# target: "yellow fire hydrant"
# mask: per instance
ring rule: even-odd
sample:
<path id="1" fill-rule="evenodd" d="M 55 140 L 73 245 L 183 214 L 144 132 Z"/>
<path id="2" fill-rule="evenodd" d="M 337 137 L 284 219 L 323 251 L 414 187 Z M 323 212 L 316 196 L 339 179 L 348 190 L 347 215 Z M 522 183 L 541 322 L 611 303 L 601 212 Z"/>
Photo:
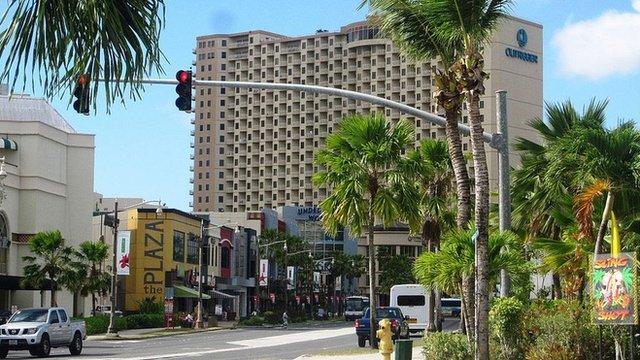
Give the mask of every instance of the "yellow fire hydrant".
<path id="1" fill-rule="evenodd" d="M 381 353 L 383 360 L 390 360 L 391 354 L 393 351 L 393 346 L 391 326 L 391 322 L 387 319 L 382 319 L 384 320 L 379 321 L 379 328 L 376 332 L 376 337 L 380 340 L 378 345 L 379 347 L 379 352 Z"/>

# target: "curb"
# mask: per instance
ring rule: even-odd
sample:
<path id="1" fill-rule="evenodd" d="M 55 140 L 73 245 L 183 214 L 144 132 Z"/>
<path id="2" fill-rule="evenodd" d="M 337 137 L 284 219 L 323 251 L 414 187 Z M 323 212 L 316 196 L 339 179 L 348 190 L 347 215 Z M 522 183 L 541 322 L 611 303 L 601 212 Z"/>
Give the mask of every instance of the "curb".
<path id="1" fill-rule="evenodd" d="M 159 338 L 175 336 L 187 335 L 208 332 L 224 330 L 230 330 L 238 328 L 234 326 L 232 327 L 214 327 L 205 329 L 201 329 L 190 331 L 172 333 L 160 334 L 151 334 L 147 335 L 143 334 L 135 335 L 125 335 L 114 338 L 107 338 L 104 334 L 87 336 L 86 340 L 93 341 L 124 341 L 141 340 Z"/>

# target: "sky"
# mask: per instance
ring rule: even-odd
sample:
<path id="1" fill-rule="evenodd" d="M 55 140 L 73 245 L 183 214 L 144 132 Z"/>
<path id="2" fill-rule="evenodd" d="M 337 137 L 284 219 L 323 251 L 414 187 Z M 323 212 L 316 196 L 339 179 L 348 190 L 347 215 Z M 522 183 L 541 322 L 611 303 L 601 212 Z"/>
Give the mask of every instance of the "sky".
<path id="1" fill-rule="evenodd" d="M 514 3 L 510 14 L 544 25 L 544 96 L 546 103 L 570 100 L 580 109 L 592 99 L 610 99 L 607 114 L 609 126 L 614 126 L 619 120 L 640 119 L 640 43 L 637 39 L 640 32 L 640 0 L 521 0 Z M 95 134 L 95 190 L 107 197 L 139 197 L 149 200 L 161 198 L 168 206 L 188 211 L 191 172 L 190 145 L 191 115 L 178 111 L 174 104 L 176 97 L 174 86 L 153 85 L 146 88 L 141 101 L 127 101 L 125 105 L 115 104 L 108 115 L 103 104 L 99 103 L 97 115 L 81 116 L 68 106 L 68 99 L 51 101 L 56 108 L 78 132 Z M 260 29 L 291 36 L 312 34 L 317 29 L 338 30 L 343 25 L 364 19 L 367 9 L 357 10 L 360 0 L 246 0 L 239 1 L 183 0 L 166 2 L 166 27 L 162 33 L 161 48 L 167 59 L 164 78 L 173 78 L 177 70 L 188 68 L 194 58 L 192 50 L 196 45 L 195 36 L 217 33 L 229 33 Z M 40 89 L 30 91 L 33 96 L 42 96 Z M 7 0 L 0 2 L 0 11 L 5 11 Z"/>

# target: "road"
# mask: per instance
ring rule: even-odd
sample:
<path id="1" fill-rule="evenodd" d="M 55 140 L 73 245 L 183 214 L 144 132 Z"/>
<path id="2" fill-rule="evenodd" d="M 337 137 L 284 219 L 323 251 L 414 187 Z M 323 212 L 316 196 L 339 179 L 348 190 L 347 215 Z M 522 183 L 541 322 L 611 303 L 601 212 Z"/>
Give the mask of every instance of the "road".
<path id="1" fill-rule="evenodd" d="M 225 360 L 240 359 L 294 359 L 305 354 L 355 348 L 357 344 L 352 323 L 333 323 L 319 326 L 282 329 L 239 329 L 179 335 L 161 338 L 127 341 L 85 341 L 82 356 L 76 358 L 85 360 L 126 359 L 135 360 L 158 359 L 221 359 Z M 70 358 L 68 350 L 64 348 L 52 349 L 51 357 L 61 359 Z M 14 359 L 27 359 L 31 358 L 27 351 L 10 352 L 7 358 Z M 457 321 L 450 320 L 445 323 L 445 328 L 451 330 L 457 327 Z"/>

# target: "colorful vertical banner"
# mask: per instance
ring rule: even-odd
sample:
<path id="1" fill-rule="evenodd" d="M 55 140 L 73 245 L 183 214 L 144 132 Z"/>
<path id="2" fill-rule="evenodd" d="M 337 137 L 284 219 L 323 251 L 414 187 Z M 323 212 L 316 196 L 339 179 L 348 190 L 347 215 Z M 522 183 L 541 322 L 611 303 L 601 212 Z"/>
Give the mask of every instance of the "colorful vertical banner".
<path id="1" fill-rule="evenodd" d="M 118 231 L 117 236 L 117 247 L 116 251 L 117 267 L 117 275 L 130 275 L 130 241 L 131 231 Z"/>
<path id="2" fill-rule="evenodd" d="M 293 266 L 288 266 L 287 269 L 287 290 L 291 290 L 295 289 L 295 267 Z"/>
<path id="3" fill-rule="evenodd" d="M 268 259 L 261 259 L 260 262 L 259 282 L 259 286 L 263 286 L 264 287 L 268 286 L 268 270 L 269 264 Z"/>
<path id="4" fill-rule="evenodd" d="M 337 291 L 341 291 L 342 289 L 342 280 L 341 276 L 339 276 L 335 278 L 335 290 Z"/>
<path id="5" fill-rule="evenodd" d="M 320 288 L 321 276 L 320 272 L 313 272 L 313 284 L 314 292 L 319 292 Z"/>
<path id="6" fill-rule="evenodd" d="M 637 274 L 634 263 L 635 257 L 635 253 L 620 253 L 615 256 L 611 254 L 600 254 L 596 255 L 592 276 L 592 297 L 594 300 L 594 314 L 593 319 L 596 324 L 609 325 L 633 325 L 638 323 L 637 300 L 636 286 L 637 282 Z"/>

